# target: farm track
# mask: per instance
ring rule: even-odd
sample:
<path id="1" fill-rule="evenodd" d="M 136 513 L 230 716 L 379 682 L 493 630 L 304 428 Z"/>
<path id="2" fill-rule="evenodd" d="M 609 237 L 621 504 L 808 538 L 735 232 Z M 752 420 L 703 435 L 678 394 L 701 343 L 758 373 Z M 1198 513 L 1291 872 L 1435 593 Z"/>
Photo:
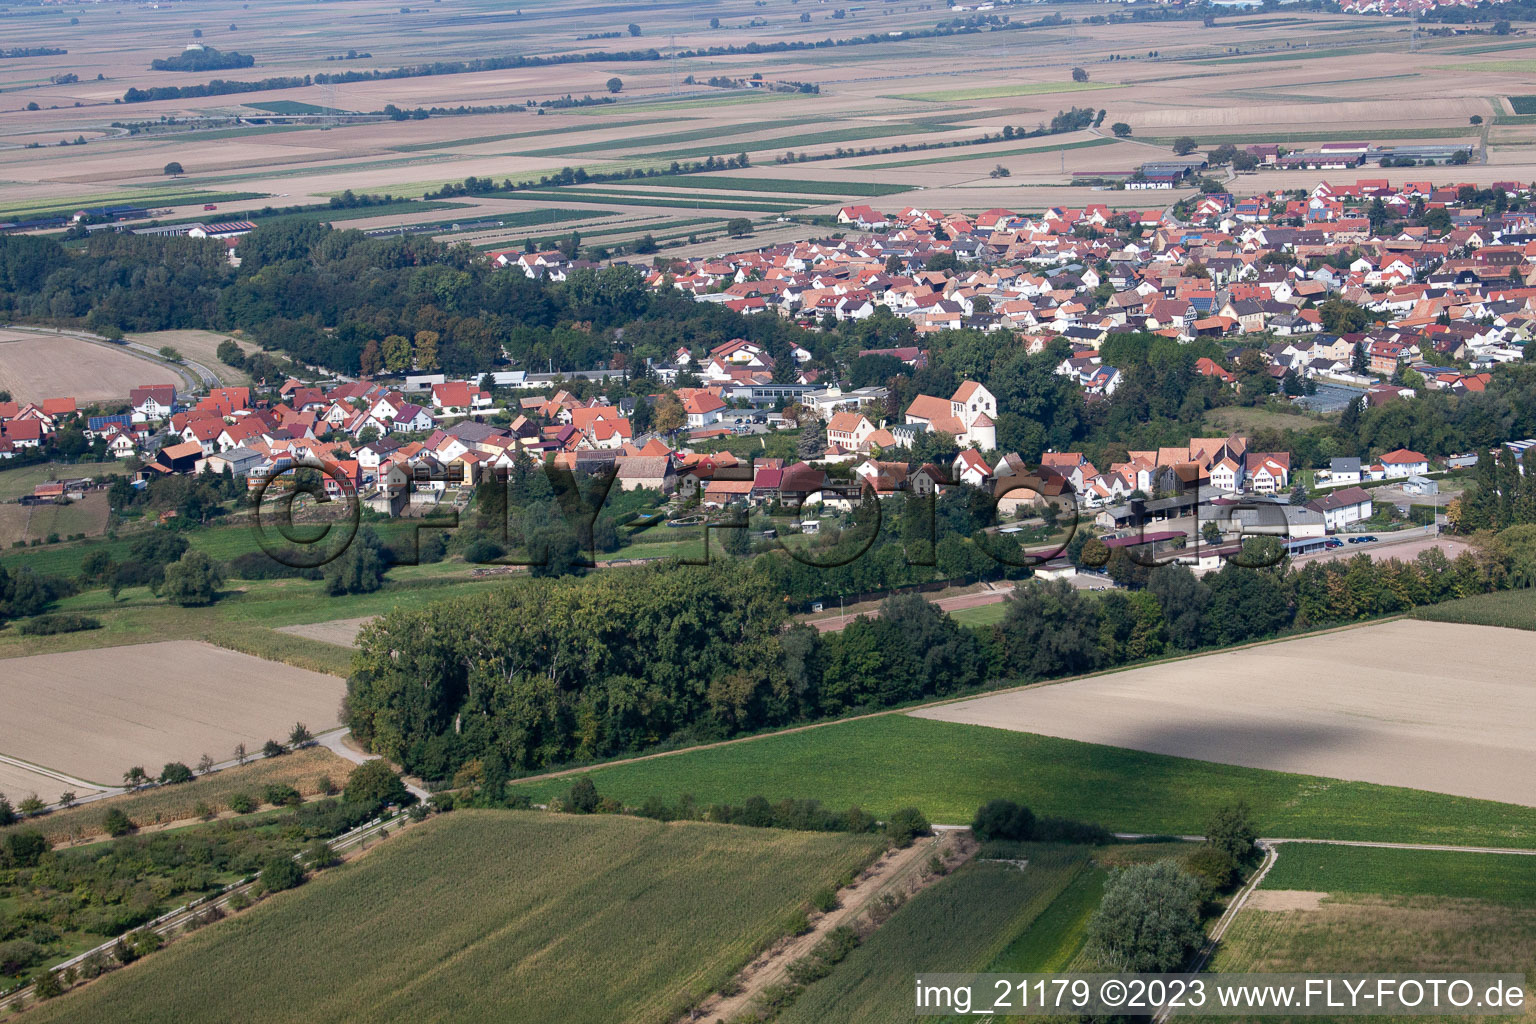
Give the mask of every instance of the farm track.
<path id="1" fill-rule="evenodd" d="M 1278 861 L 1281 847 L 1285 843 L 1407 850 L 1430 852 L 1449 852 L 1496 855 L 1536 856 L 1536 850 L 1498 847 L 1468 847 L 1439 844 L 1423 844 L 1370 841 L 1293 838 L 1260 838 L 1256 843 L 1264 852 L 1264 857 L 1259 867 L 1229 903 L 1209 933 L 1206 943 L 1189 969 L 1193 974 L 1204 970 L 1217 949 L 1223 936 Z M 1175 1007 L 1165 1005 L 1152 1016 L 1153 1024 L 1165 1024 Z"/>
<path id="2" fill-rule="evenodd" d="M 958 839 L 945 848 L 951 834 L 948 830 L 936 830 L 935 836 L 885 857 L 847 888 L 839 891 L 839 907 L 821 916 L 807 933 L 781 941 L 744 968 L 735 979 L 742 987 L 732 996 L 712 995 L 677 1023 L 699 1020 L 735 1020 L 758 994 L 768 987 L 786 982 L 789 965 L 807 954 L 832 930 L 842 925 L 852 925 L 881 895 L 901 893 L 907 899 L 943 878 L 938 874 L 923 876 L 920 872 L 928 857 L 938 856 L 951 870 L 970 859 L 976 849 L 974 844 Z"/>

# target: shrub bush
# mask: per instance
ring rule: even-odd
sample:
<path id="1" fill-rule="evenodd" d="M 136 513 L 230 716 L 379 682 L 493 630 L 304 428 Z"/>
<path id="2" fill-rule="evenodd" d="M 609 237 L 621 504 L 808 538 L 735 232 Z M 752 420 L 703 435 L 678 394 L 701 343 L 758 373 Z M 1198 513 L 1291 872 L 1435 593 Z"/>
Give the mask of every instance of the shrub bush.
<path id="1" fill-rule="evenodd" d="M 264 889 L 268 892 L 277 892 L 297 887 L 303 881 L 304 873 L 299 864 L 290 857 L 279 855 L 265 862 L 261 869 L 261 879 Z"/>
<path id="2" fill-rule="evenodd" d="M 102 821 L 103 828 L 111 837 L 120 837 L 135 831 L 137 827 L 133 821 L 119 808 L 111 808 L 105 814 Z"/>
<path id="3" fill-rule="evenodd" d="M 25 635 L 50 635 L 98 629 L 102 626 L 98 619 L 78 613 L 55 613 L 40 616 L 21 622 L 18 626 L 18 631 Z"/>
<path id="4" fill-rule="evenodd" d="M 919 809 L 908 807 L 894 812 L 886 825 L 886 835 L 895 846 L 902 847 L 909 846 L 917 837 L 929 834 L 931 830 L 930 823 Z"/>
<path id="5" fill-rule="evenodd" d="M 970 829 L 980 841 L 997 840 L 1024 841 L 1034 837 L 1035 818 L 1033 812 L 1025 806 L 1006 799 L 994 799 L 979 807 Z"/>

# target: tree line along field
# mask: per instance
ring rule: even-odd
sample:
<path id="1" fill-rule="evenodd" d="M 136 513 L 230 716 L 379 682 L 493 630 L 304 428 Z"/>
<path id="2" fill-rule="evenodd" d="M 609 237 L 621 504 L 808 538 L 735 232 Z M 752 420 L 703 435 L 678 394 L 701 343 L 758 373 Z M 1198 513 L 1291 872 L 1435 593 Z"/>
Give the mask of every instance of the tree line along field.
<path id="1" fill-rule="evenodd" d="M 197 818 L 206 811 L 218 815 L 230 810 L 230 798 L 246 794 L 260 801 L 267 786 L 288 785 L 307 798 L 328 791 L 327 781 L 340 787 L 354 766 L 324 747 L 316 746 L 226 769 L 183 784 L 163 786 L 58 810 L 0 829 L 0 841 L 7 834 L 26 831 L 40 831 L 51 845 L 74 843 L 107 835 L 101 820 L 110 808 L 119 809 L 141 828 Z M 214 755 L 219 762 L 232 755 L 222 750 Z M 8 791 L 13 803 L 27 794 Z M 156 774 L 161 766 L 144 766 Z"/>
<path id="2" fill-rule="evenodd" d="M 846 835 L 785 832 L 698 823 L 663 824 L 636 818 L 493 811 L 458 811 L 405 831 L 354 864 L 331 870 L 292 893 L 280 894 L 230 922 L 200 931 L 141 963 L 32 1010 L 28 1018 L 43 1021 L 113 1020 L 138 1024 L 176 1019 L 221 1022 L 249 1021 L 254 1006 L 268 1022 L 436 1020 L 503 1022 L 617 1021 L 667 1024 L 731 977 L 752 955 L 789 930 L 816 890 L 850 879 L 875 856 L 880 840 Z"/>
<path id="3" fill-rule="evenodd" d="M 1536 808 L 1381 786 L 1211 763 L 984 727 L 942 722 L 889 713 L 590 770 L 598 792 L 637 806 L 653 795 L 671 801 L 688 792 L 701 803 L 740 802 L 751 796 L 813 798 L 833 807 L 857 804 L 879 817 L 904 806 L 918 806 L 936 823 L 966 823 L 983 802 L 1000 797 L 1020 800 L 1038 813 L 1097 823 L 1113 831 L 1176 835 L 1198 834 L 1217 807 L 1246 800 L 1262 835 L 1536 848 Z M 518 783 L 538 803 L 569 787 L 568 777 Z"/>

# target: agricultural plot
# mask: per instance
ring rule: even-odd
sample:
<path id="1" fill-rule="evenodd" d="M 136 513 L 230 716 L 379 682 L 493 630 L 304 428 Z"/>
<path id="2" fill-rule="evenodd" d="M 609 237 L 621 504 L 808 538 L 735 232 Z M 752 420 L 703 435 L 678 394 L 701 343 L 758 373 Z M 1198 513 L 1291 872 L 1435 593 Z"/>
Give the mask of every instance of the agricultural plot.
<path id="1" fill-rule="evenodd" d="M 952 102 L 1059 93 L 1122 88 L 1121 84 L 1102 82 L 1068 82 L 1039 82 L 1000 86 L 945 90 L 921 93 L 900 94 L 890 97 L 894 99 L 933 102 Z"/>
<path id="2" fill-rule="evenodd" d="M 145 345 L 157 351 L 163 347 L 172 347 L 183 356 L 212 370 L 226 386 L 238 386 L 251 383 L 249 375 L 220 361 L 217 355 L 218 346 L 226 340 L 233 340 L 243 353 L 248 355 L 259 350 L 257 346 L 231 338 L 227 335 L 201 330 L 170 330 L 129 335 L 131 340 Z"/>
<path id="3" fill-rule="evenodd" d="M 834 1020 L 848 1024 L 874 1024 L 907 1019 L 912 1013 L 912 978 L 921 972 L 979 972 L 1033 923 L 1089 864 L 1081 849 L 1037 846 L 1028 850 L 1026 867 L 1000 862 L 973 862 L 913 898 L 825 978 L 808 986 L 779 1020 L 789 1024 L 807 1024 Z"/>
<path id="4" fill-rule="evenodd" d="M 916 712 L 923 717 L 1019 730 L 1170 755 L 1536 805 L 1536 758 L 1528 739 L 1536 728 L 1536 682 L 1525 668 L 1536 658 L 1536 635 L 1474 626 L 1398 621 L 1259 646 L 955 703 Z"/>
<path id="5" fill-rule="evenodd" d="M 1528 630 L 1536 630 L 1536 596 L 1529 591 L 1516 590 L 1474 596 L 1433 606 L 1425 606 L 1415 609 L 1413 617 L 1420 620 L 1461 623 Z"/>
<path id="6" fill-rule="evenodd" d="M 125 399 L 132 387 L 151 384 L 180 384 L 181 378 L 167 367 L 114 346 L 90 342 L 72 337 L 0 329 L 0 390 L 9 391 L 18 402 L 40 402 L 46 398 L 73 396 L 81 404 Z"/>
<path id="7" fill-rule="evenodd" d="M 1309 844 L 1281 844 L 1278 859 L 1263 881 L 1264 889 L 1321 892 L 1331 894 L 1369 894 L 1410 897 L 1425 896 L 1459 899 L 1482 899 L 1536 908 L 1536 856 L 1500 855 L 1464 852 Z"/>
<path id="8" fill-rule="evenodd" d="M 1116 831 L 1161 834 L 1199 834 L 1217 808 L 1241 800 L 1249 803 L 1261 835 L 1536 847 L 1536 809 L 1411 790 L 1202 762 L 1001 729 L 962 725 L 899 714 L 887 714 L 590 770 L 599 792 L 637 806 L 653 795 L 669 800 L 690 792 L 700 803 L 740 802 L 757 793 L 774 800 L 792 796 L 815 798 L 832 807 L 857 805 L 878 816 L 915 805 L 937 823 L 968 823 L 981 803 L 999 796 L 1019 800 L 1038 813 L 1094 822 Z M 537 803 L 564 791 L 568 778 L 519 783 Z"/>
<path id="9" fill-rule="evenodd" d="M 278 632 L 304 637 L 326 643 L 350 647 L 356 645 L 357 638 L 362 628 L 374 620 L 374 616 L 358 618 L 342 619 L 307 624 L 279 627 Z"/>
<path id="10" fill-rule="evenodd" d="M 1313 850 L 1287 844 L 1260 889 L 1227 930 L 1210 968 L 1215 971 L 1306 972 L 1508 971 L 1530 973 L 1536 969 L 1536 866 L 1530 857 L 1331 847 Z"/>
<path id="11" fill-rule="evenodd" d="M 19 543 L 46 542 L 74 536 L 97 537 L 105 532 L 111 514 L 106 492 L 96 491 L 66 505 L 29 505 L 10 504 L 0 505 L 0 547 L 9 548 Z"/>
<path id="12" fill-rule="evenodd" d="M 268 738 L 285 737 L 295 722 L 305 722 L 315 733 L 334 725 L 344 685 L 339 679 L 193 642 L 172 641 L 95 651 L 78 651 L 8 659 L 0 676 L 0 705 L 7 709 L 4 728 L 0 730 L 0 752 L 91 781 L 113 783 L 132 765 L 155 769 L 172 760 L 194 764 L 204 752 L 225 759 L 239 742 L 257 750 Z"/>
<path id="13" fill-rule="evenodd" d="M 118 972 L 37 1010 L 38 1021 L 104 1019 L 136 1024 L 174 1019 L 244 1021 L 255 1004 L 271 1024 L 405 1019 L 503 1022 L 623 1021 L 638 1024 L 667 1024 L 730 977 L 750 956 L 784 933 L 814 891 L 856 873 L 875 853 L 875 840 L 841 835 L 778 832 L 694 823 L 667 825 L 635 818 L 460 810 L 392 838 L 359 863 L 334 870 L 251 911 L 243 920 L 203 930 L 129 971 Z"/>

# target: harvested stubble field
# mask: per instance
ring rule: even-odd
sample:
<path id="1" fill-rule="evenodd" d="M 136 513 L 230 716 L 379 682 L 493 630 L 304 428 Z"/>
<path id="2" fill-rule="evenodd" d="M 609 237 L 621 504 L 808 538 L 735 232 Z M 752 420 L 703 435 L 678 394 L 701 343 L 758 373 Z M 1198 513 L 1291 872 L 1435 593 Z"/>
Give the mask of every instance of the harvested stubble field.
<path id="1" fill-rule="evenodd" d="M 260 804 L 266 786 L 279 784 L 291 786 L 307 798 L 327 791 L 326 780 L 340 788 L 355 765 L 323 747 L 316 746 L 274 758 L 264 758 L 198 778 L 189 783 L 154 788 L 56 811 L 0 830 L 0 838 L 10 831 L 40 830 L 51 844 L 78 841 L 106 835 L 101 819 L 110 808 L 120 809 L 140 828 L 195 819 L 205 807 L 216 815 L 229 812 L 229 800 L 237 794 L 249 795 Z M 76 788 L 77 795 L 87 795 Z"/>
<path id="2" fill-rule="evenodd" d="M 191 641 L 172 641 L 100 650 L 46 654 L 6 660 L 0 678 L 0 705 L 8 710 L 0 732 L 0 752 L 88 780 L 113 784 L 129 766 L 141 765 L 153 771 L 171 760 L 194 764 L 204 752 L 227 759 L 238 742 L 256 750 L 269 738 L 285 738 L 295 722 L 304 722 L 314 733 L 335 725 L 344 685 L 337 677 L 303 670 Z"/>
<path id="3" fill-rule="evenodd" d="M 33 1011 L 38 1021 L 106 1019 L 132 1024 L 171 1020 L 240 1021 L 258 1004 L 270 1024 L 358 1021 L 452 1020 L 460 1024 L 592 1021 L 669 1024 L 693 1002 L 716 989 L 756 952 L 787 931 L 791 920 L 817 889 L 853 876 L 873 857 L 880 843 L 870 837 L 773 831 L 696 823 L 663 824 L 636 818 L 495 811 L 457 811 L 392 837 L 362 861 L 327 872 L 296 891 L 274 897 L 236 920 L 198 932 L 129 971 L 118 972 Z"/>
<path id="4" fill-rule="evenodd" d="M 356 618 L 341 619 L 315 623 L 278 627 L 277 632 L 294 635 L 326 643 L 347 647 L 355 646 L 359 634 L 362 628 L 374 620 L 374 616 Z"/>
<path id="5" fill-rule="evenodd" d="M 1536 806 L 1536 755 L 1529 738 L 1536 730 L 1536 685 L 1527 668 L 1536 658 L 1536 635 L 1487 627 L 1400 620 L 975 699 L 916 712 L 922 717 L 1038 733 L 1131 749 L 1245 766 L 1356 780 Z"/>
<path id="6" fill-rule="evenodd" d="M 218 346 L 226 340 L 232 340 L 247 356 L 259 348 L 250 342 L 242 342 L 227 335 L 203 330 L 170 330 L 135 334 L 127 336 L 132 340 L 156 350 L 168 346 L 175 349 L 183 356 L 211 369 L 226 386 L 238 386 L 251 383 L 250 377 L 242 371 L 229 366 L 218 359 L 217 352 Z"/>
<path id="7" fill-rule="evenodd" d="M 130 354 L 124 350 L 71 337 L 0 329 L 0 390 L 9 391 L 18 402 L 41 402 L 44 398 L 73 397 L 80 403 L 125 399 L 132 387 L 151 384 L 178 384 L 180 379 L 175 372 L 152 361 Z"/>

